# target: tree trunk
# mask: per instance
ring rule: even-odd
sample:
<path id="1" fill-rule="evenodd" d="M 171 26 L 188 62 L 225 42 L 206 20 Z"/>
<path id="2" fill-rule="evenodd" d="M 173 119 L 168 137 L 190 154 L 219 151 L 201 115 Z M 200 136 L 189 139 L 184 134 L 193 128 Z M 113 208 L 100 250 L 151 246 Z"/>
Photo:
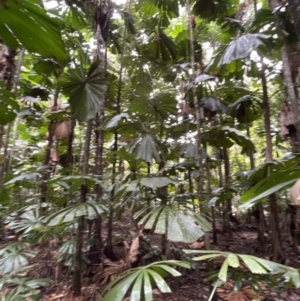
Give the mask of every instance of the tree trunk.
<path id="1" fill-rule="evenodd" d="M 223 231 L 230 233 L 230 235 L 232 234 L 231 231 L 230 221 L 232 221 L 233 220 L 232 209 L 231 199 L 227 199 L 223 204 Z M 224 161 L 224 171 L 225 185 L 229 185 L 230 183 L 230 164 L 227 149 L 222 149 L 222 150 Z"/>
<path id="2" fill-rule="evenodd" d="M 270 217 L 271 239 L 273 251 L 272 259 L 275 261 L 281 261 L 284 257 L 282 249 L 279 225 L 279 217 L 278 213 L 277 198 L 275 193 L 269 196 Z M 267 84 L 265 73 L 265 66 L 262 58 L 261 61 L 262 67 L 261 71 L 261 75 L 263 92 L 263 108 L 264 118 L 266 137 L 266 160 L 269 162 L 273 161 L 272 146 L 272 142 L 270 120 L 270 111 Z"/>
<path id="3" fill-rule="evenodd" d="M 6 45 L 1 44 L 1 38 L 0 40 L 0 79 L 4 81 L 8 90 L 12 90 L 15 81 L 14 80 L 16 73 L 15 61 L 16 51 L 7 47 Z M 10 132 L 12 124 L 9 122 L 6 132 L 6 141 L 4 147 L 4 152 L 2 157 L 2 161 L 0 165 L 0 190 L 1 192 L 3 181 L 4 175 L 6 168 L 7 155 L 8 151 L 8 147 Z M 1 150 L 3 142 L 4 130 L 4 126 L 0 125 L 0 150 Z M 19 56 L 19 70 L 23 61 L 23 56 Z M 19 72 L 18 70 L 17 78 L 19 78 Z"/>
<path id="4" fill-rule="evenodd" d="M 286 45 L 281 48 L 281 54 L 283 70 L 284 83 L 285 83 L 287 95 L 290 102 L 294 118 L 294 124 L 296 131 L 297 138 L 296 141 L 296 146 L 294 150 L 295 152 L 298 147 L 299 149 L 300 137 L 300 110 L 297 97 L 294 83 L 287 49 Z M 296 13 L 299 24 L 300 27 L 300 2 L 293 0 L 293 4 L 291 7 L 294 14 Z M 282 21 L 280 17 L 276 11 L 274 14 L 275 22 L 277 29 L 280 30 Z M 270 7 L 273 12 L 278 5 L 277 0 L 269 0 Z M 299 8 L 298 13 L 296 12 Z M 295 25 L 296 27 L 296 22 Z"/>
<path id="5" fill-rule="evenodd" d="M 207 159 L 206 165 L 207 183 L 207 193 L 210 200 L 212 196 L 211 181 L 210 164 L 208 160 Z M 216 225 L 215 222 L 215 215 L 214 206 L 212 206 L 211 209 L 212 219 L 213 237 L 213 241 L 216 245 L 217 241 Z"/>
<path id="6" fill-rule="evenodd" d="M 196 123 L 196 129 L 197 133 L 196 138 L 198 154 L 198 194 L 199 206 L 201 209 L 201 199 L 203 195 L 203 190 L 204 168 L 203 164 L 202 141 L 201 120 L 203 116 L 203 109 L 199 105 L 195 84 L 193 82 L 192 87 L 193 95 L 195 111 Z M 192 23 L 191 13 L 191 9 L 189 0 L 186 0 L 186 8 L 189 18 L 189 23 L 188 21 L 189 26 L 190 40 L 190 59 L 192 71 L 191 76 L 192 83 L 195 77 L 195 62 L 194 39 L 194 31 Z"/>
<path id="7" fill-rule="evenodd" d="M 0 125 L 0 152 L 2 147 L 3 142 L 4 130 L 4 126 L 2 125 Z"/>
<path id="8" fill-rule="evenodd" d="M 54 126 L 54 122 L 55 121 L 51 120 L 48 127 L 48 142 L 45 156 L 43 164 L 44 166 L 48 166 L 51 158 L 51 149 L 53 145 L 54 140 L 53 139 L 54 135 L 54 131 L 53 126 Z M 42 176 L 41 191 L 41 197 L 40 202 L 42 203 L 46 202 L 46 198 L 48 187 L 47 181 L 50 175 L 50 170 L 47 169 L 43 174 Z M 59 96 L 59 90 L 60 90 L 57 86 L 54 97 L 53 111 L 57 110 L 57 104 Z"/>
<path id="9" fill-rule="evenodd" d="M 82 253 L 83 238 L 84 222 L 84 217 L 79 217 L 78 220 L 78 226 L 76 240 L 76 250 L 74 258 L 74 263 L 73 286 L 73 297 L 77 297 L 81 295 L 81 275 Z M 87 128 L 86 130 L 85 143 L 83 160 L 82 171 L 82 176 L 84 177 L 88 175 L 89 158 L 90 152 L 90 143 L 92 132 L 93 120 L 89 120 L 87 123 Z M 81 188 L 81 202 L 84 203 L 86 202 L 86 198 L 88 191 L 87 179 L 84 179 Z"/>
<path id="10" fill-rule="evenodd" d="M 99 129 L 100 127 L 104 122 L 104 104 L 103 107 L 99 110 L 101 111 L 97 114 L 96 121 L 96 126 L 97 130 L 95 132 L 96 138 L 96 142 L 95 165 L 95 170 L 94 172 L 95 176 L 102 180 L 103 170 L 103 145 L 104 141 L 103 139 L 104 131 Z M 103 246 L 102 237 L 102 218 L 103 217 L 99 216 L 94 221 L 95 228 L 94 237 L 96 243 L 97 251 L 101 250 Z M 95 188 L 96 200 L 98 203 L 102 194 L 102 190 L 101 186 L 97 184 Z"/>
<path id="11" fill-rule="evenodd" d="M 300 41 L 300 4 L 299 0 L 288 0 L 288 1 L 290 8 L 291 13 L 293 17 L 295 29 Z"/>
<path id="12" fill-rule="evenodd" d="M 254 215 L 256 220 L 257 226 L 257 231 L 258 239 L 261 250 L 265 253 L 266 253 L 266 246 L 264 234 L 265 232 L 265 222 L 262 204 L 260 203 L 255 206 L 255 208 Z M 250 151 L 249 155 L 250 161 L 250 166 L 252 170 L 255 168 L 255 164 L 254 153 L 253 151 Z M 249 125 L 247 122 L 246 126 L 247 130 L 247 134 L 249 138 L 251 137 Z"/>

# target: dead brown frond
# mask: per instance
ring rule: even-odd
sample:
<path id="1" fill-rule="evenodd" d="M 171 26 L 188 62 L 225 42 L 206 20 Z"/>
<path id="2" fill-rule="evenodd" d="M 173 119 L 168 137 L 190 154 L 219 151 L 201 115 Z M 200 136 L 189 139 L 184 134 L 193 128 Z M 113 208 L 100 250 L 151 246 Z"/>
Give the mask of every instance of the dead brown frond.
<path id="1" fill-rule="evenodd" d="M 96 283 L 104 284 L 108 282 L 112 281 L 123 272 L 131 267 L 123 260 L 121 260 L 114 262 L 109 259 L 105 258 L 100 266 L 97 270 L 93 280 Z"/>
<path id="2" fill-rule="evenodd" d="M 204 241 L 200 242 L 198 242 L 196 241 L 189 245 L 189 248 L 194 249 L 201 249 L 205 247 L 205 243 Z"/>
<path id="3" fill-rule="evenodd" d="M 53 125 L 53 139 L 56 140 L 61 140 L 69 136 L 71 132 L 71 122 L 69 121 L 63 121 L 59 122 L 55 122 Z"/>
<path id="4" fill-rule="evenodd" d="M 224 300 L 229 301 L 240 301 L 265 300 L 264 296 L 254 291 L 250 286 L 246 286 L 241 289 L 241 290 L 237 292 L 233 291 L 233 285 L 231 281 L 228 281 L 218 288 L 217 291 L 218 296 Z M 266 292 L 266 288 L 263 284 L 259 284 L 262 291 Z"/>
<path id="5" fill-rule="evenodd" d="M 128 260 L 130 264 L 134 263 L 138 261 L 138 256 L 140 252 L 139 250 L 140 244 L 140 242 L 139 237 L 137 237 L 133 239 L 128 255 Z"/>
<path id="6" fill-rule="evenodd" d="M 52 147 L 50 153 L 50 163 L 57 164 L 58 161 L 59 163 L 60 158 L 58 149 L 56 147 Z"/>

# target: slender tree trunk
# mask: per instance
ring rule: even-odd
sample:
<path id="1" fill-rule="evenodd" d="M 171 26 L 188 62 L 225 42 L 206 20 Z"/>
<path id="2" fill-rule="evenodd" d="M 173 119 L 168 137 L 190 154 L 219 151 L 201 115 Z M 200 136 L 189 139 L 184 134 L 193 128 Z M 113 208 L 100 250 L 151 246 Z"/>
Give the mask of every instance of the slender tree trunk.
<path id="1" fill-rule="evenodd" d="M 51 149 L 53 145 L 54 140 L 53 139 L 54 135 L 54 131 L 53 126 L 54 126 L 54 122 L 55 121 L 51 120 L 48 127 L 48 142 L 45 156 L 43 164 L 44 166 L 48 166 L 50 161 L 51 155 Z M 46 202 L 46 198 L 48 187 L 47 181 L 49 177 L 51 171 L 47 170 L 43 173 L 42 177 L 41 190 L 41 203 L 45 203 Z M 57 109 L 57 105 L 59 96 L 59 89 L 57 86 L 54 96 L 53 112 Z"/>
<path id="2" fill-rule="evenodd" d="M 231 199 L 227 199 L 223 204 L 223 231 L 230 233 L 230 236 L 232 233 L 230 223 L 233 219 Z M 228 153 L 227 149 L 224 148 L 222 154 L 223 152 L 224 162 L 224 171 L 225 185 L 230 185 L 231 180 L 230 179 L 230 164 L 229 160 Z"/>
<path id="3" fill-rule="evenodd" d="M 272 257 L 274 261 L 281 261 L 284 257 L 281 244 L 281 238 L 279 226 L 279 218 L 277 200 L 276 194 L 269 195 L 270 217 L 271 239 L 272 243 L 273 253 Z M 273 161 L 272 144 L 271 130 L 270 117 L 270 111 L 267 84 L 265 73 L 265 66 L 262 58 L 261 62 L 262 64 L 261 74 L 263 93 L 263 108 L 266 137 L 266 159 L 269 163 Z"/>
<path id="4" fill-rule="evenodd" d="M 270 218 L 269 216 L 270 221 L 271 237 L 272 247 L 273 251 L 272 258 L 275 261 L 279 261 L 283 259 L 284 255 L 282 250 L 280 233 L 279 226 L 279 218 L 277 200 L 276 194 L 269 195 Z M 267 82 L 265 72 L 265 64 L 261 55 L 261 63 L 262 67 L 261 70 L 261 75 L 263 94 L 263 108 L 264 120 L 266 136 L 266 160 L 270 162 L 273 161 L 272 136 L 271 138 L 270 110 L 268 93 Z M 254 8 L 256 14 L 257 12 L 257 2 L 258 1 L 254 0 Z"/>
<path id="5" fill-rule="evenodd" d="M 122 48 L 120 67 L 119 73 L 118 88 L 117 100 L 116 107 L 116 115 L 119 115 L 121 112 L 121 102 L 122 80 L 123 78 L 124 60 L 126 48 L 126 38 L 127 32 L 128 20 L 126 17 L 123 35 Z M 112 240 L 112 208 L 110 208 L 110 211 L 108 225 L 108 230 L 107 243 L 110 248 L 111 248 Z M 118 132 L 116 129 L 114 140 L 114 151 L 118 151 Z M 115 177 L 117 161 L 115 156 L 114 164 L 113 162 L 112 181 L 113 185 L 115 181 L 114 177 Z M 114 197 L 114 188 L 111 193 L 111 201 L 113 201 Z M 131 7 L 130 6 L 130 0 L 128 0 L 127 3 L 127 8 Z"/>
<path id="6" fill-rule="evenodd" d="M 294 123 L 296 130 L 297 139 L 296 148 L 297 149 L 299 148 L 300 138 L 300 110 L 295 87 L 292 74 L 287 48 L 285 45 L 281 49 L 281 55 L 284 81 L 286 88 L 287 95 L 290 102 L 294 118 Z M 282 22 L 279 15 L 275 10 L 278 5 L 278 0 L 269 0 L 270 7 L 272 11 L 275 11 L 274 16 L 277 29 L 280 30 Z M 292 12 L 296 18 L 298 23 L 298 29 L 300 29 L 300 17 L 298 14 L 300 14 L 300 1 L 290 1 L 288 2 L 293 2 L 291 6 L 292 9 L 295 9 L 295 11 L 292 10 Z M 296 30 L 297 26 L 295 22 Z M 299 11 L 297 15 L 297 10 Z M 300 39 L 300 34 L 299 37 Z"/>
<path id="7" fill-rule="evenodd" d="M 18 89 L 18 85 L 20 78 L 21 70 L 21 66 L 22 68 L 24 58 L 25 50 L 23 47 L 19 52 L 18 55 L 18 59 L 15 70 L 15 74 L 14 87 L 13 92 L 14 90 L 15 95 L 17 95 Z M 13 144 L 11 148 L 7 169 L 8 174 L 10 172 L 13 158 L 13 154 L 15 146 L 15 142 L 17 138 L 17 131 L 19 120 L 17 117 L 14 122 L 13 131 L 13 136 L 12 138 Z"/>
<path id="8" fill-rule="evenodd" d="M 300 41 L 300 4 L 299 0 L 288 0 L 289 6 L 290 6 L 290 10 L 292 14 L 294 22 L 294 25 L 298 36 Z"/>
<path id="9" fill-rule="evenodd" d="M 81 295 L 81 275 L 82 253 L 83 238 L 84 222 L 84 217 L 80 217 L 78 220 L 78 225 L 76 241 L 76 250 L 74 260 L 73 288 L 73 297 L 77 297 Z M 92 132 L 93 120 L 89 120 L 87 123 L 87 128 L 86 130 L 85 143 L 83 160 L 82 171 L 82 176 L 84 177 L 88 175 L 88 171 L 90 150 L 90 143 Z M 81 202 L 84 203 L 86 202 L 86 198 L 88 191 L 87 179 L 84 179 L 81 188 Z"/>
<path id="10" fill-rule="evenodd" d="M 2 40 L 0 38 L 0 79 L 6 84 L 7 90 L 11 90 L 13 86 L 14 82 L 15 70 L 15 59 L 16 51 L 7 47 L 7 46 L 2 44 Z M 6 161 L 7 149 L 9 138 L 11 122 L 6 130 L 6 139 L 7 143 L 3 146 L 5 147 L 3 156 L 2 157 L 2 161 L 0 165 L 0 192 L 2 188 L 3 179 L 6 166 Z M 0 151 L 3 145 L 4 127 L 3 125 L 0 125 Z"/>
<path id="11" fill-rule="evenodd" d="M 206 160 L 206 165 L 207 183 L 207 193 L 210 200 L 212 197 L 211 180 L 210 164 L 209 160 Z M 211 209 L 212 218 L 213 236 L 213 241 L 216 245 L 217 241 L 216 225 L 215 222 L 215 215 L 214 206 L 212 206 Z"/>
<path id="12" fill-rule="evenodd" d="M 99 130 L 100 126 L 104 123 L 104 104 L 103 107 L 99 110 L 101 111 L 97 114 L 96 121 L 96 126 L 97 130 L 95 131 L 96 137 L 96 143 L 95 166 L 95 176 L 102 180 L 103 170 L 103 147 L 104 139 L 103 141 L 104 134 L 103 130 Z M 95 229 L 94 236 L 96 243 L 97 251 L 101 250 L 103 246 L 102 237 L 102 217 L 100 216 L 95 219 Z M 95 188 L 96 200 L 98 203 L 102 194 L 102 190 L 101 186 L 97 184 Z"/>
<path id="13" fill-rule="evenodd" d="M 257 231 L 259 244 L 263 252 L 266 253 L 266 246 L 264 234 L 265 232 L 265 222 L 263 210 L 263 207 L 261 203 L 260 203 L 255 206 L 255 208 L 254 215 L 256 220 L 257 226 Z M 249 155 L 250 161 L 250 166 L 252 170 L 255 168 L 255 164 L 254 153 L 253 151 L 250 151 Z M 249 138 L 251 138 L 250 129 L 248 122 L 246 125 L 247 130 L 247 134 Z"/>
<path id="14" fill-rule="evenodd" d="M 203 195 L 203 185 L 204 171 L 203 164 L 202 141 L 201 119 L 203 116 L 203 109 L 199 105 L 196 91 L 196 87 L 194 82 L 195 76 L 195 64 L 194 41 L 194 33 L 192 21 L 191 12 L 190 1 L 188 0 L 186 2 L 186 8 L 188 15 L 189 19 L 188 19 L 190 38 L 190 58 L 192 71 L 191 78 L 192 82 L 194 103 L 197 128 L 196 126 L 197 135 L 196 137 L 198 153 L 198 195 L 199 205 L 201 209 L 201 199 Z"/>
<path id="15" fill-rule="evenodd" d="M 4 130 L 4 126 L 2 125 L 0 125 L 0 152 L 2 147 L 3 142 Z"/>

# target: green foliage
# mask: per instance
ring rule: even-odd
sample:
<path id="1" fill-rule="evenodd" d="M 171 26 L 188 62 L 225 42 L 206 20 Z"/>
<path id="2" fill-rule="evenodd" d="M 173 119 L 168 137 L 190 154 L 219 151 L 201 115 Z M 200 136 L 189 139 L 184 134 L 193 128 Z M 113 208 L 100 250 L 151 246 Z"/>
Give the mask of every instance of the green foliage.
<path id="1" fill-rule="evenodd" d="M 240 59 L 247 58 L 250 52 L 258 47 L 264 43 L 263 40 L 271 38 L 270 37 L 270 36 L 263 34 L 256 33 L 254 34 L 245 34 L 238 38 L 234 41 L 227 47 L 218 64 L 218 66 L 220 66 L 226 64 L 230 64 L 232 61 Z"/>
<path id="2" fill-rule="evenodd" d="M 94 203 L 90 202 L 85 202 L 87 203 L 81 203 L 68 206 L 68 207 L 55 212 L 49 215 L 45 218 L 45 222 L 50 226 L 55 226 L 61 223 L 73 223 L 78 217 L 85 216 L 86 218 L 93 219 L 100 215 L 101 214 L 106 211 L 106 208 L 101 204 Z"/>
<path id="3" fill-rule="evenodd" d="M 275 172 L 270 175 L 262 180 L 243 194 L 241 197 L 241 201 L 245 203 L 240 207 L 244 208 L 248 208 L 252 206 L 259 201 L 272 194 L 295 183 L 300 177 L 300 168 L 293 168 L 295 169 L 280 170 L 282 171 Z"/>
<path id="4" fill-rule="evenodd" d="M 154 232 L 158 234 L 167 234 L 168 240 L 176 242 L 181 241 L 187 243 L 191 243 L 195 241 L 204 235 L 204 233 L 210 229 L 210 224 L 202 217 L 196 214 L 191 210 L 187 209 L 184 213 L 183 209 L 178 210 L 176 206 L 169 205 L 167 206 L 158 206 L 153 209 L 142 218 L 139 222 L 139 224 L 143 224 L 145 229 L 154 229 Z M 146 207 L 136 214 L 134 218 L 139 218 L 141 214 L 150 208 Z"/>
<path id="5" fill-rule="evenodd" d="M 0 125 L 5 125 L 8 123 L 13 121 L 16 117 L 19 110 L 19 105 L 16 101 L 13 93 L 7 90 L 4 82 L 0 81 L 0 100 L 1 98 L 0 107 Z"/>
<path id="6" fill-rule="evenodd" d="M 247 95 L 242 97 L 237 100 L 232 104 L 229 107 L 229 112 L 232 117 L 237 119 L 239 123 L 246 123 L 248 124 L 260 117 L 262 113 L 262 103 L 257 99 L 249 95 Z"/>
<path id="7" fill-rule="evenodd" d="M 105 92 L 107 89 L 107 81 L 99 78 L 99 73 L 95 72 L 100 62 L 97 62 L 98 64 L 91 65 L 89 70 L 87 71 L 81 67 L 74 69 L 70 69 L 68 74 L 61 76 L 59 80 L 65 94 L 70 96 L 69 101 L 74 115 L 78 120 L 82 121 L 86 121 L 94 118 L 102 105 L 103 105 L 105 98 Z"/>
<path id="8" fill-rule="evenodd" d="M 222 265 L 218 272 L 215 276 L 217 280 L 214 285 L 216 287 L 227 281 L 231 277 L 233 279 L 235 286 L 237 292 L 242 288 L 242 281 L 247 279 L 254 291 L 259 291 L 261 281 L 269 282 L 273 285 L 284 283 L 288 286 L 300 287 L 300 270 L 250 255 L 242 254 L 238 254 L 213 250 L 200 251 L 196 250 L 183 250 L 189 254 L 204 254 L 193 258 L 193 260 L 198 261 L 211 260 L 219 258 L 224 258 Z M 209 299 L 210 301 L 214 293 L 214 289 Z"/>
<path id="9" fill-rule="evenodd" d="M 248 150 L 254 150 L 255 148 L 254 144 L 253 143 L 249 138 L 249 137 L 242 132 L 234 128 L 227 126 L 219 127 L 221 126 L 215 126 L 217 127 L 212 127 L 211 129 L 204 132 L 203 135 L 203 139 L 211 145 L 213 146 L 220 147 L 230 148 L 235 143 Z"/>
<path id="10" fill-rule="evenodd" d="M 30 0 L 26 0 L 19 2 L 12 0 L 8 0 L 0 9 L 0 26 L 1 38 L 7 46 L 13 49 L 17 49 L 21 45 L 31 52 L 39 54 L 46 57 L 55 57 L 60 60 L 66 60 L 68 56 L 62 40 L 60 30 L 62 27 L 62 23 L 56 19 L 49 17 L 43 7 L 42 1 Z"/>
<path id="11" fill-rule="evenodd" d="M 138 301 L 142 299 L 148 301 L 153 300 L 152 290 L 156 285 L 162 293 L 167 293 L 171 292 L 170 288 L 166 282 L 163 278 L 168 275 L 177 276 L 182 275 L 171 266 L 189 268 L 191 264 L 179 261 L 170 260 L 166 261 L 156 262 L 151 264 L 147 266 L 137 268 L 123 273 L 117 279 L 112 282 L 105 288 L 103 301 L 108 301 L 113 300 L 118 301 L 122 301 L 128 291 L 131 289 L 130 297 L 130 301 Z"/>
<path id="12" fill-rule="evenodd" d="M 141 134 L 137 139 L 133 140 L 128 149 L 129 153 L 134 153 L 136 157 L 136 159 L 141 159 L 147 162 L 151 163 L 154 158 L 158 164 L 162 159 L 160 153 L 160 149 L 156 139 L 151 135 L 146 133 L 147 134 Z"/>
<path id="13" fill-rule="evenodd" d="M 36 253 L 27 249 L 28 247 L 25 243 L 21 242 L 17 242 L 8 245 L 1 249 L 0 250 L 0 274 L 3 275 L 19 270 L 29 264 L 29 258 L 35 257 Z"/>

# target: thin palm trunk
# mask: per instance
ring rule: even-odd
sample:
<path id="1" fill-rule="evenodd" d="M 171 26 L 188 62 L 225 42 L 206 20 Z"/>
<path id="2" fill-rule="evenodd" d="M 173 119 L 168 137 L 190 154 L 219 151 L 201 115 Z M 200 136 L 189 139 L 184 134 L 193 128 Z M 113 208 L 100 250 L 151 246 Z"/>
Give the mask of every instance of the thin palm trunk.
<path id="1" fill-rule="evenodd" d="M 105 105 L 103 103 L 103 107 L 99 110 L 101 111 L 97 114 L 96 121 L 96 129 L 95 133 L 96 137 L 96 142 L 95 165 L 95 170 L 94 172 L 96 177 L 98 177 L 101 181 L 103 174 L 103 154 L 104 134 L 103 130 L 99 129 L 100 127 L 104 122 L 105 115 L 104 112 L 104 107 Z M 94 239 L 95 237 L 96 247 L 99 252 L 101 250 L 103 246 L 102 237 L 102 217 L 100 216 L 94 220 L 95 226 Z M 96 200 L 98 203 L 102 194 L 102 190 L 101 186 L 97 184 L 95 188 Z"/>
<path id="2" fill-rule="evenodd" d="M 255 206 L 255 209 L 254 214 L 256 221 L 257 225 L 257 229 L 258 239 L 261 250 L 265 253 L 266 251 L 266 246 L 264 234 L 265 232 L 265 220 L 264 218 L 263 207 L 261 203 L 260 203 Z M 250 151 L 249 156 L 250 160 L 250 165 L 252 171 L 255 167 L 254 151 Z M 246 125 L 247 130 L 247 134 L 249 138 L 251 138 L 250 129 L 248 122 Z"/>
<path id="3" fill-rule="evenodd" d="M 73 286 L 73 297 L 77 297 L 81 295 L 81 275 L 82 253 L 83 238 L 84 222 L 84 217 L 79 217 L 78 220 L 78 224 L 76 240 L 76 250 L 74 258 L 74 263 Z M 93 120 L 89 120 L 87 123 L 87 126 L 85 138 L 85 142 L 83 159 L 82 168 L 82 175 L 84 178 L 83 183 L 81 186 L 81 202 L 85 204 L 88 191 L 88 186 L 86 178 L 85 178 L 88 174 L 89 161 L 90 151 L 90 143 L 92 134 Z"/>
<path id="4" fill-rule="evenodd" d="M 269 196 L 270 217 L 269 218 L 270 222 L 271 238 L 273 253 L 272 257 L 274 261 L 281 261 L 284 257 L 281 244 L 281 238 L 279 226 L 279 216 L 278 212 L 277 197 L 275 193 Z M 273 159 L 273 152 L 271 132 L 270 115 L 270 109 L 267 83 L 265 71 L 265 64 L 261 55 L 261 77 L 263 93 L 263 107 L 264 123 L 266 135 L 266 160 L 272 163 Z M 253 0 L 255 14 L 257 14 L 257 0 Z"/>
<path id="5" fill-rule="evenodd" d="M 223 205 L 223 231 L 230 233 L 231 236 L 231 228 L 230 223 L 232 215 L 232 210 L 231 199 L 226 199 Z M 227 149 L 224 148 L 223 150 L 224 166 L 224 171 L 225 185 L 229 185 L 230 183 L 230 164 Z"/>
<path id="6" fill-rule="evenodd" d="M 53 145 L 54 141 L 54 122 L 56 121 L 51 120 L 48 127 L 48 142 L 45 156 L 43 164 L 44 166 L 48 166 L 50 161 L 51 155 L 51 149 Z M 48 186 L 47 181 L 49 177 L 51 171 L 47 169 L 43 174 L 42 176 L 41 189 L 41 203 L 45 203 L 46 202 Z M 57 108 L 59 95 L 59 89 L 57 86 L 54 96 L 54 102 L 52 108 L 54 112 Z"/>
<path id="7" fill-rule="evenodd" d="M 201 199 L 203 195 L 203 181 L 204 175 L 202 147 L 202 136 L 201 123 L 201 119 L 203 115 L 202 109 L 199 104 L 196 92 L 196 87 L 194 82 L 195 76 L 195 64 L 194 41 L 194 30 L 192 25 L 191 10 L 190 4 L 189 0 L 186 0 L 186 7 L 188 15 L 189 20 L 188 25 L 189 23 L 190 43 L 190 58 L 192 74 L 191 75 L 192 82 L 194 103 L 196 120 L 197 127 L 196 128 L 197 133 L 196 138 L 198 153 L 198 193 L 199 207 L 201 203 Z"/>
<path id="8" fill-rule="evenodd" d="M 206 162 L 206 166 L 207 184 L 207 190 L 208 198 L 211 199 L 212 197 L 211 180 L 210 163 L 208 159 Z M 211 209 L 212 220 L 213 234 L 213 241 L 216 245 L 217 241 L 217 236 L 215 220 L 215 213 L 214 206 L 212 206 Z"/>
<path id="9" fill-rule="evenodd" d="M 126 40 L 128 23 L 128 19 L 126 17 L 123 35 L 122 47 L 121 58 L 119 74 L 118 86 L 118 90 L 116 108 L 116 115 L 119 115 L 121 112 L 121 100 L 122 82 L 123 78 L 124 60 L 126 48 Z M 110 247 L 112 243 L 112 208 L 110 208 L 109 218 L 108 225 L 107 245 Z M 112 184 L 116 183 L 115 182 L 115 176 L 117 163 L 116 156 L 115 159 L 113 163 L 112 178 Z M 118 151 L 118 132 L 116 129 L 114 137 L 114 151 Z M 115 195 L 114 188 L 111 193 L 111 201 L 115 200 L 114 199 L 114 193 Z M 127 3 L 127 8 L 131 7 L 130 6 L 130 0 L 128 0 Z"/>
<path id="10" fill-rule="evenodd" d="M 274 261 L 281 261 L 284 257 L 281 244 L 281 238 L 279 226 L 279 215 L 278 211 L 277 198 L 276 194 L 269 195 L 270 219 L 271 238 L 273 253 L 272 257 Z M 261 74 L 262 83 L 263 91 L 263 104 L 264 118 L 266 137 L 266 159 L 269 163 L 273 161 L 272 144 L 271 130 L 270 119 L 270 110 L 268 94 L 267 83 L 265 73 L 265 68 L 263 60 L 261 60 L 262 65 Z"/>
<path id="11" fill-rule="evenodd" d="M 3 44 L 0 38 L 0 78 L 6 85 L 7 90 L 12 90 L 14 83 L 14 78 L 16 73 L 15 60 L 16 51 L 7 47 L 7 46 Z M 0 168 L 0 192 L 2 189 L 2 184 L 6 166 L 6 162 L 8 150 L 8 146 L 11 127 L 11 122 L 7 127 L 6 132 L 3 130 L 5 129 L 3 125 L 0 126 L 0 151 L 3 145 L 3 139 L 4 133 L 6 134 L 6 140 L 4 146 L 4 153 L 2 157 L 2 160 Z"/>

